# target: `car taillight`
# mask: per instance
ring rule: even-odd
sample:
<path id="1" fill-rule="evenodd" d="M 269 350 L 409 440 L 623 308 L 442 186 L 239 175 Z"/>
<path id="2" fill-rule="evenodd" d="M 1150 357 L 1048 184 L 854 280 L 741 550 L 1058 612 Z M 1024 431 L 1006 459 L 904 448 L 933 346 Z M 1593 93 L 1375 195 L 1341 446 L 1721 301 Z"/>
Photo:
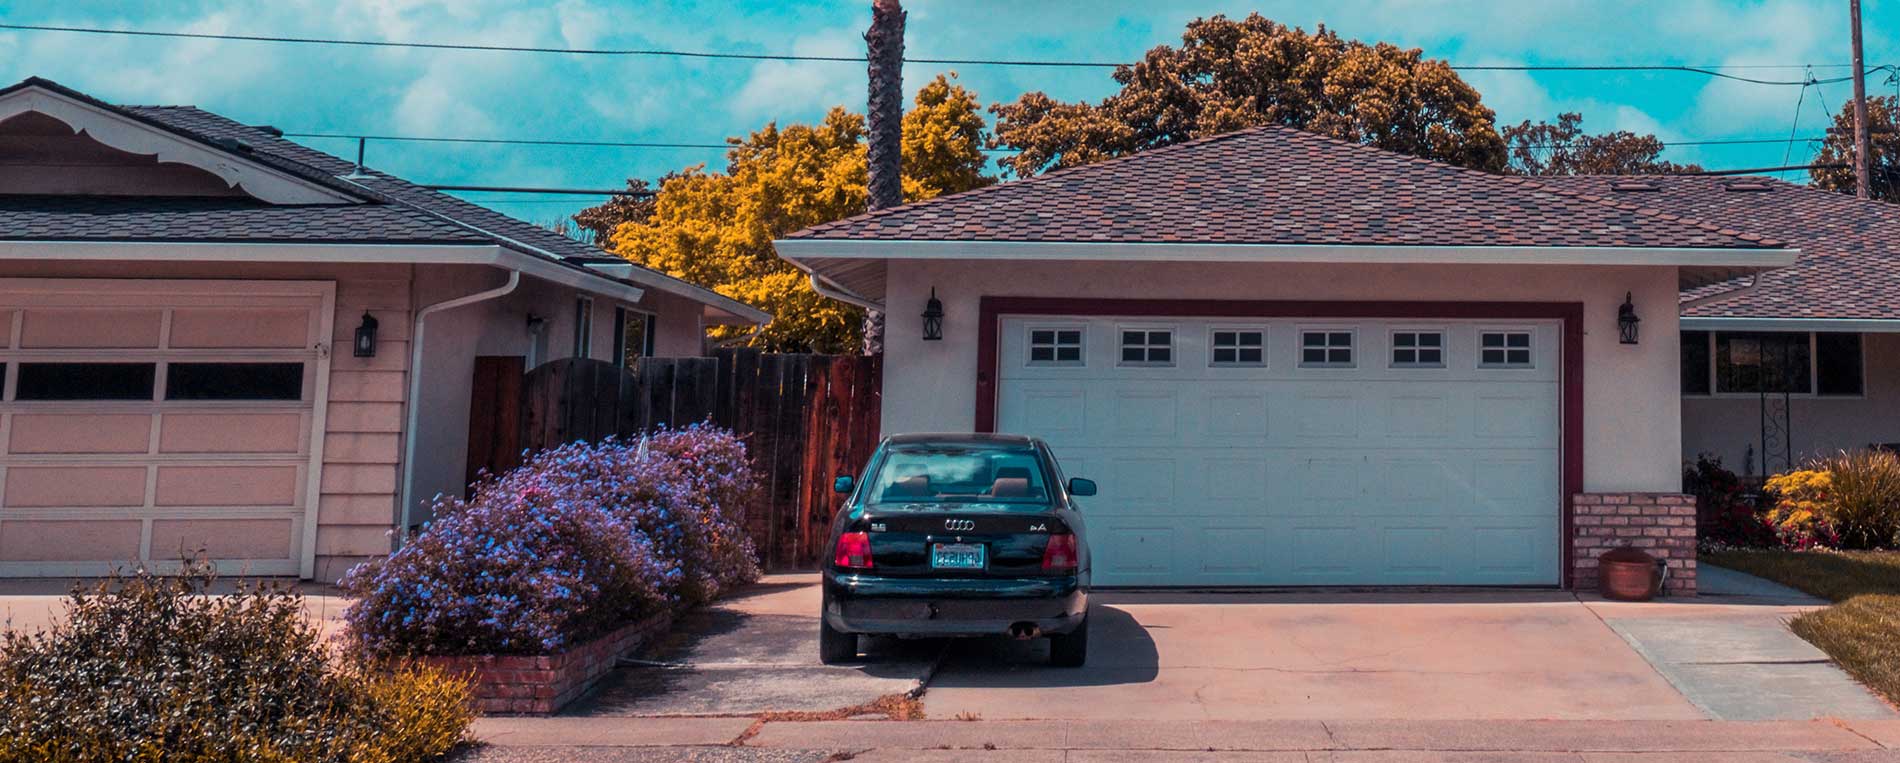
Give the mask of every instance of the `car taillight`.
<path id="1" fill-rule="evenodd" d="M 1063 572 L 1076 570 L 1078 563 L 1078 556 L 1076 536 L 1072 534 L 1058 534 L 1049 536 L 1042 560 L 1042 569 L 1046 572 Z"/>
<path id="2" fill-rule="evenodd" d="M 868 534 L 864 532 L 852 532 L 842 534 L 837 541 L 834 563 L 836 567 L 850 569 L 871 569 L 873 565 L 871 546 Z"/>

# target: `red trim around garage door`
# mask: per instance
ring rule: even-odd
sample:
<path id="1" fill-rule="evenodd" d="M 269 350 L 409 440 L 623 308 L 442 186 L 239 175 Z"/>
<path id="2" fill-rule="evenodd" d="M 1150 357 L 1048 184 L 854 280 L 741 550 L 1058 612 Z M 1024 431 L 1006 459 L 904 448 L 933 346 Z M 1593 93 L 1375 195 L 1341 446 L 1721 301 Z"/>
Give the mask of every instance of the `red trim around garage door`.
<path id="1" fill-rule="evenodd" d="M 1570 497 L 1582 491 L 1583 461 L 1583 304 L 1571 302 L 1320 301 L 1165 300 L 1010 297 L 987 296 L 980 299 L 979 340 L 979 366 L 976 378 L 975 432 L 994 432 L 996 425 L 1000 318 L 1006 315 L 1089 316 L 1248 317 L 1474 319 L 1561 320 L 1563 328 L 1562 367 L 1563 388 L 1561 422 L 1562 535 L 1560 542 L 1563 587 L 1571 588 L 1571 539 L 1574 535 Z"/>

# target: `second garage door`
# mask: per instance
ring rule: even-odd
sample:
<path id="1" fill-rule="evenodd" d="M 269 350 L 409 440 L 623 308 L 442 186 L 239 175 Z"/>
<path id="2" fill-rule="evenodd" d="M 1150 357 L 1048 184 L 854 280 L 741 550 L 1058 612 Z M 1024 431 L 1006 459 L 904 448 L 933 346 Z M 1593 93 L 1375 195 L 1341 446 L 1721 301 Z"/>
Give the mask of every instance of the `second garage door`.
<path id="1" fill-rule="evenodd" d="M 1447 321 L 1004 317 L 998 345 L 998 430 L 1047 438 L 1068 474 L 1096 478 L 1103 492 L 1085 503 L 1097 585 L 1553 585 L 1559 583 L 1560 488 L 1560 323 Z"/>

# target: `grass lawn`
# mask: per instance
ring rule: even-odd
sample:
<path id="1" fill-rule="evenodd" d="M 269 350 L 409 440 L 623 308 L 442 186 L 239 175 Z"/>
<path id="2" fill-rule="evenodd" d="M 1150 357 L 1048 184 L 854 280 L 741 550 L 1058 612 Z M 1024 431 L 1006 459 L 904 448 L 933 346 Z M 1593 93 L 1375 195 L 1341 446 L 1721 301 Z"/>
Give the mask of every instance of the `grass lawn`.
<path id="1" fill-rule="evenodd" d="M 1761 577 L 1836 602 L 1830 607 L 1799 616 L 1791 622 L 1791 629 L 1823 650 L 1853 676 L 1900 705 L 1900 551 L 1851 552 L 1724 551 L 1701 555 L 1700 561 Z"/>

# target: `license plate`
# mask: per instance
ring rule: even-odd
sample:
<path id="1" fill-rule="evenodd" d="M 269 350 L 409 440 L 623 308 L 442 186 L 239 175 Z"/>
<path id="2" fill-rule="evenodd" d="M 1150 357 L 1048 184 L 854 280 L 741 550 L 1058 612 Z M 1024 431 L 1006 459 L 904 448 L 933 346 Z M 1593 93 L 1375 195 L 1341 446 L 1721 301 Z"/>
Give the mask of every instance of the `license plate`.
<path id="1" fill-rule="evenodd" d="M 978 544 L 944 543 L 935 543 L 932 547 L 932 567 L 938 569 L 965 569 L 980 570 L 985 568 L 985 546 Z"/>

